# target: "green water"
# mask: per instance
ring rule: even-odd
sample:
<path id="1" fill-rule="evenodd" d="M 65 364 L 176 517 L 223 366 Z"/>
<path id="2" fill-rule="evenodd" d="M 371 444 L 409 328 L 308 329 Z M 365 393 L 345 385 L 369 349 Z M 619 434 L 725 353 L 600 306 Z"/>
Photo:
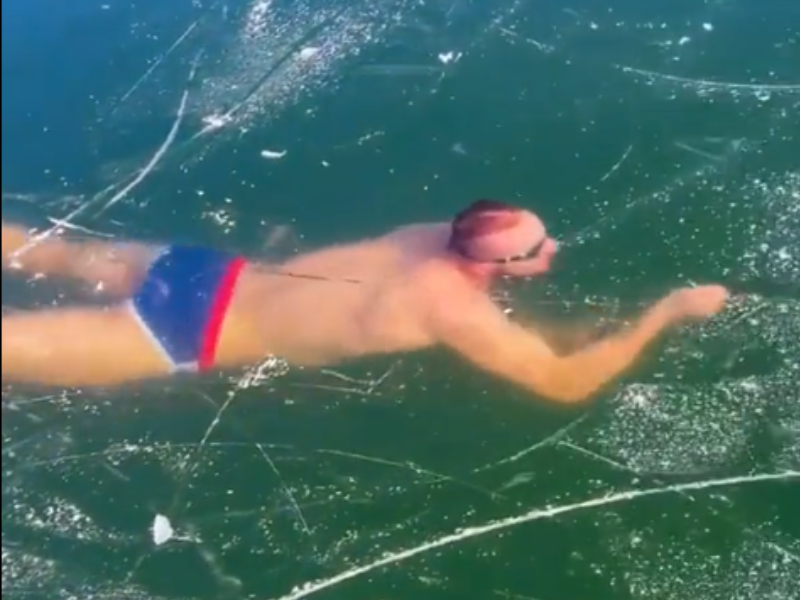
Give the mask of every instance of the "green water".
<path id="1" fill-rule="evenodd" d="M 800 264 L 800 112 L 800 6 L 790 2 L 587 2 L 275 3 L 270 20 L 249 42 L 241 32 L 253 6 L 247 3 L 64 5 L 16 1 L 3 3 L 3 218 L 42 224 L 81 208 L 74 223 L 113 236 L 200 241 L 254 254 L 278 255 L 374 234 L 405 222 L 446 219 L 474 197 L 507 198 L 538 211 L 564 243 L 555 272 L 544 280 L 503 286 L 504 301 L 520 315 L 625 317 L 673 286 L 715 280 L 755 295 L 715 322 L 668 335 L 635 373 L 589 406 L 568 410 L 547 405 L 436 351 L 351 364 L 335 372 L 288 369 L 276 361 L 256 370 L 110 391 L 3 389 L 3 595 L 12 598 L 230 598 L 277 599 L 309 581 L 308 597 L 354 600 L 529 598 L 535 600 L 794 600 L 800 573 L 798 358 Z M 171 129 L 184 89 L 190 98 L 175 142 L 141 185 L 108 209 L 97 191 L 144 167 Z M 80 293 L 54 282 L 22 282 L 3 276 L 3 307 L 74 302 Z M 234 108 L 254 88 L 233 123 L 192 140 L 207 116 Z M 122 103 L 123 95 L 197 18 L 197 26 Z M 172 540 L 157 546 L 150 528 L 160 514 L 175 528 Z M 304 48 L 321 48 L 316 70 L 289 69 Z M 264 246 L 276 225 L 289 232 L 275 249 Z M 264 149 L 287 154 L 276 160 L 261 156 Z M 461 51 L 446 65 L 436 55 Z"/>

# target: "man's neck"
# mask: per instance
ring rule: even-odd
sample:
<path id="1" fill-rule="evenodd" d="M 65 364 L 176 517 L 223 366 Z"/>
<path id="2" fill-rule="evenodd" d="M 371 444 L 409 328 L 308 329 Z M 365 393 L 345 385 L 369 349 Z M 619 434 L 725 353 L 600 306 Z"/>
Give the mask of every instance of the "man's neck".
<path id="1" fill-rule="evenodd" d="M 487 291 L 497 282 L 497 277 L 492 268 L 488 266 L 476 263 L 455 254 L 451 251 L 447 251 L 448 255 L 447 260 L 454 264 L 457 270 L 475 287 L 483 291 Z"/>

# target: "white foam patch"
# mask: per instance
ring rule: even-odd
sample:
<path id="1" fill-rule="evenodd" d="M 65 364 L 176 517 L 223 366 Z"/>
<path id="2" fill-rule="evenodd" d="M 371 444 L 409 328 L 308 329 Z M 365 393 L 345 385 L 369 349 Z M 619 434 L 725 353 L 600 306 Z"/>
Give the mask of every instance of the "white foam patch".
<path id="1" fill-rule="evenodd" d="M 63 565 L 55 561 L 46 559 L 11 548 L 2 548 L 2 588 L 4 597 L 25 600 L 44 598 L 51 600 L 74 600 L 78 599 L 105 600 L 167 600 L 166 598 L 132 585 L 111 585 L 84 578 L 72 572 L 65 572 Z M 177 598 L 170 596 L 168 600 L 191 600 L 188 598 Z"/>
<path id="2" fill-rule="evenodd" d="M 744 258 L 744 263 L 752 275 L 766 276 L 775 281 L 783 283 L 792 283 L 800 286 L 800 172 L 793 172 L 781 177 L 774 175 L 750 181 L 744 192 L 745 200 L 761 207 L 759 214 L 762 218 L 755 221 L 756 235 Z"/>
<path id="3" fill-rule="evenodd" d="M 730 558 L 709 561 L 702 551 L 691 545 L 670 544 L 666 546 L 650 539 L 646 531 L 632 538 L 636 543 L 625 544 L 623 538 L 613 540 L 612 544 L 621 560 L 622 574 L 633 598 L 669 598 L 673 600 L 791 600 L 796 597 L 797 583 L 800 579 L 800 560 L 797 555 L 800 547 L 795 541 L 790 551 L 765 538 L 750 538 L 734 549 Z"/>
<path id="4" fill-rule="evenodd" d="M 254 118 L 269 118 L 308 95 L 336 84 L 341 75 L 339 69 L 347 59 L 357 56 L 367 44 L 376 42 L 399 15 L 392 12 L 393 4 L 388 4 L 389 13 L 380 5 L 354 3 L 352 7 L 339 5 L 326 7 L 312 6 L 311 2 L 295 2 L 289 11 L 286 6 L 277 9 L 272 1 L 262 0 L 251 4 L 241 26 L 241 31 L 221 60 L 204 80 L 195 99 L 194 110 L 225 125 L 232 122 L 244 127 Z"/>
<path id="5" fill-rule="evenodd" d="M 727 467 L 746 449 L 751 424 L 760 407 L 759 397 L 761 390 L 757 382 L 745 381 L 713 386 L 669 385 L 630 385 L 612 401 L 613 409 L 603 424 L 590 432 L 573 438 L 576 444 L 605 456 L 638 473 L 655 474 L 697 474 Z"/>

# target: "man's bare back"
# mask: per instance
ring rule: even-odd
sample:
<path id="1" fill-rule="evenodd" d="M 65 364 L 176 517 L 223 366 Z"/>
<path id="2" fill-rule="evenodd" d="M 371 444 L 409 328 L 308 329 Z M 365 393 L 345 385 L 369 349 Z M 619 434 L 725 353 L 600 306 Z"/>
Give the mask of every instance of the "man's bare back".
<path id="1" fill-rule="evenodd" d="M 412 351 L 438 344 L 451 349 L 478 367 L 558 402 L 576 402 L 587 398 L 624 372 L 664 329 L 690 318 L 707 318 L 723 308 L 728 293 L 721 287 L 711 286 L 674 292 L 655 304 L 633 328 L 562 357 L 550 347 L 540 333 L 510 322 L 488 295 L 497 277 L 528 277 L 546 273 L 557 248 L 539 219 L 529 212 L 497 202 L 478 201 L 461 213 L 453 222 L 413 225 L 392 231 L 383 236 L 301 254 L 280 264 L 244 261 L 178 247 L 164 264 L 163 252 L 134 245 L 123 247 L 97 245 L 90 250 L 55 238 L 19 251 L 29 241 L 23 230 L 3 225 L 3 268 L 13 264 L 24 271 L 79 277 L 132 300 L 104 308 L 77 308 L 14 314 L 3 318 L 3 380 L 79 386 L 108 385 L 166 376 L 189 363 L 191 369 L 242 367 L 272 355 L 296 365 L 322 366 L 370 355 Z M 205 277 L 212 267 L 221 269 L 215 279 Z M 192 273 L 212 283 L 193 284 Z M 200 264 L 205 271 L 185 271 Z M 188 345 L 194 354 L 185 360 Z M 204 305 L 194 306 L 202 296 Z"/>
<path id="2" fill-rule="evenodd" d="M 279 355 L 294 364 L 324 365 L 367 355 L 415 350 L 435 343 L 425 322 L 430 303 L 446 296 L 437 277 L 444 270 L 439 257 L 449 231 L 448 223 L 401 229 L 378 238 L 328 248 L 298 256 L 280 265 L 255 264 L 242 280 L 240 293 L 241 313 L 254 316 L 254 324 L 264 341 L 263 354 Z M 276 267 L 280 271 L 320 277 L 325 280 L 286 277 L 275 274 Z M 237 312 L 237 302 L 231 308 Z"/>

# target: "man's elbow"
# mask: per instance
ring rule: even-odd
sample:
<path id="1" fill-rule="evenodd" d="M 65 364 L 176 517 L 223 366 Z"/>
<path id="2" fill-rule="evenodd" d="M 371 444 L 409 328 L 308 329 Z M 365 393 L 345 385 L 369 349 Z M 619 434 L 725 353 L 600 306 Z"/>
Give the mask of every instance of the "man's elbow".
<path id="1" fill-rule="evenodd" d="M 545 389 L 540 390 L 539 393 L 549 400 L 566 405 L 578 405 L 587 403 L 594 397 L 594 390 L 588 388 L 580 385 L 560 385 Z"/>
<path id="2" fill-rule="evenodd" d="M 599 390 L 599 386 L 595 385 L 587 376 L 563 369 L 560 365 L 554 364 L 543 376 L 539 376 L 529 387 L 536 393 L 551 401 L 566 405 L 579 405 L 591 401 Z"/>

